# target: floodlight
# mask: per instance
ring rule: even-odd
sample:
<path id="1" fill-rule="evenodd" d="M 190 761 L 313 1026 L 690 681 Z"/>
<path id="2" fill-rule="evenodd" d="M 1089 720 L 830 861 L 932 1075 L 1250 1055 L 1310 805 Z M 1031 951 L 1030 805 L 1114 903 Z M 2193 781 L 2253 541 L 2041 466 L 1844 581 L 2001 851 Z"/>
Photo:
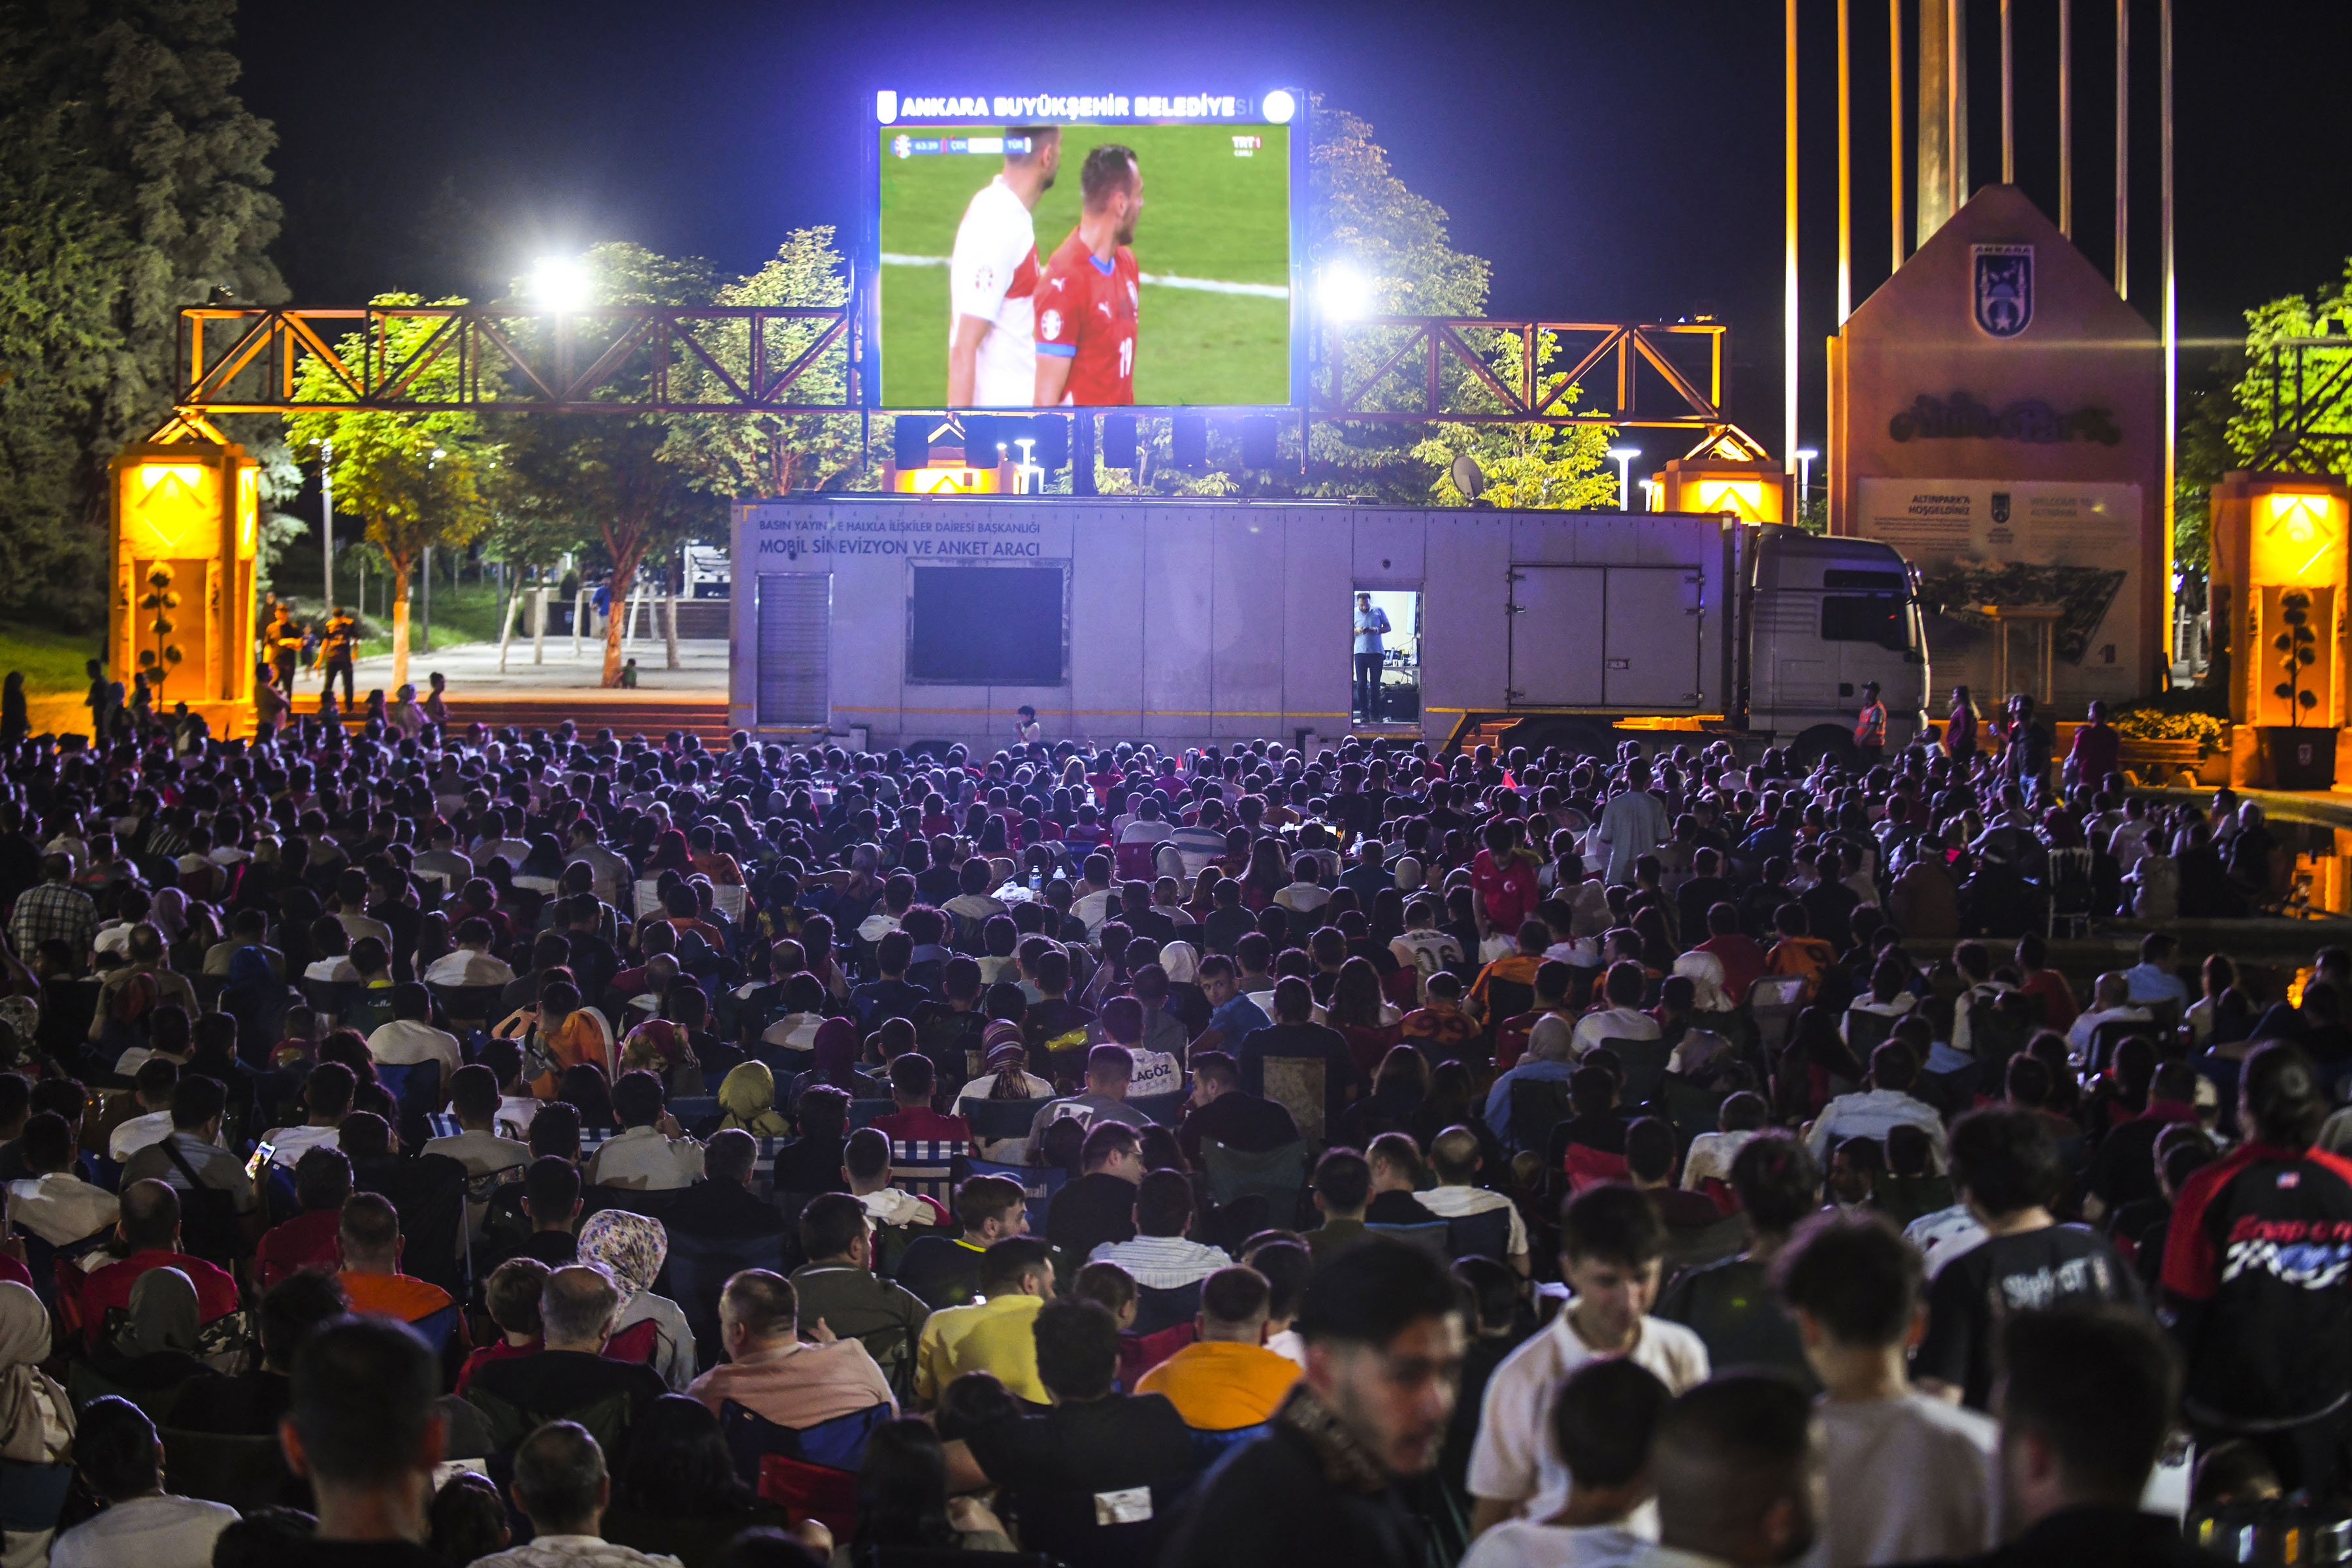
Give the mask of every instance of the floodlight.
<path id="1" fill-rule="evenodd" d="M 1607 448 L 1606 456 L 1617 463 L 1620 469 L 1620 489 L 1619 495 L 1621 510 L 1630 510 L 1630 493 L 1631 489 L 1630 463 L 1642 455 L 1640 449 L 1622 446 Z"/>
<path id="2" fill-rule="evenodd" d="M 592 301 L 592 285 L 587 271 L 576 259 L 566 258 L 542 258 L 535 262 L 530 286 L 530 295 L 541 307 L 560 313 L 584 310 Z"/>
<path id="3" fill-rule="evenodd" d="M 1801 460 L 1809 462 L 1817 458 L 1820 455 L 1818 449 L 1811 447 L 1800 447 L 1795 450 L 1793 455 Z"/>
<path id="4" fill-rule="evenodd" d="M 1261 108 L 1268 122 L 1275 124 L 1287 124 L 1296 113 L 1297 104 L 1293 94 L 1286 90 L 1278 89 L 1266 93 L 1262 101 Z"/>
<path id="5" fill-rule="evenodd" d="M 1372 290 L 1370 282 L 1350 263 L 1341 261 L 1329 264 L 1323 270 L 1318 291 L 1318 305 L 1324 316 L 1333 320 L 1348 320 L 1372 313 Z"/>

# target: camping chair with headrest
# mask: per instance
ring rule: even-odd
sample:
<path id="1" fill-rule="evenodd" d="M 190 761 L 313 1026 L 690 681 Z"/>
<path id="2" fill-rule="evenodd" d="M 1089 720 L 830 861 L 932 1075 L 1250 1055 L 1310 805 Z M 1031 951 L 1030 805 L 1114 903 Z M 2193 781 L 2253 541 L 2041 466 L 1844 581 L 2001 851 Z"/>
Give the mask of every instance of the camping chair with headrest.
<path id="1" fill-rule="evenodd" d="M 304 976 L 298 984 L 305 1002 L 314 1010 L 321 1031 L 334 1026 L 355 1004 L 359 998 L 362 988 L 358 982 L 333 982 Z"/>
<path id="2" fill-rule="evenodd" d="M 852 1100 L 848 1109 L 847 1130 L 853 1131 L 864 1128 L 879 1117 L 893 1114 L 897 1109 L 896 1100 L 887 1099 L 862 1099 Z"/>
<path id="3" fill-rule="evenodd" d="M 1511 1234 L 1511 1211 L 1498 1207 L 1477 1213 L 1447 1218 L 1444 1222 L 1447 1232 L 1447 1254 L 1454 1259 L 1475 1256 L 1507 1262 Z"/>
<path id="4" fill-rule="evenodd" d="M 1674 1047 L 1660 1039 L 1643 1040 L 1606 1037 L 1599 1042 L 1600 1047 L 1612 1050 L 1618 1058 L 1625 1072 L 1620 1093 L 1621 1103 L 1630 1107 L 1648 1106 L 1662 1091 Z"/>
<path id="5" fill-rule="evenodd" d="M 1451 1226 L 1448 1221 L 1438 1219 L 1424 1223 L 1402 1224 L 1366 1224 L 1366 1231 L 1421 1247 L 1443 1262 L 1451 1260 Z"/>
<path id="6" fill-rule="evenodd" d="M 1304 1211 L 1313 1160 L 1313 1146 L 1303 1138 L 1265 1152 L 1240 1152 L 1206 1137 L 1199 1144 L 1210 1197 L 1219 1210 L 1230 1209 L 1251 1197 L 1262 1200 L 1266 1210 L 1265 1226 L 1290 1228 Z"/>
<path id="7" fill-rule="evenodd" d="M 958 1100 L 954 1111 L 967 1121 L 975 1145 L 993 1143 L 1008 1140 L 1026 1138 L 1035 1117 L 1046 1101 L 1043 1100 L 1012 1100 L 968 1099 Z"/>
<path id="8" fill-rule="evenodd" d="M 1509 1142 L 1521 1150 L 1545 1151 L 1554 1127 L 1575 1114 L 1566 1079 L 1515 1077 L 1509 1087 L 1508 1106 Z"/>
<path id="9" fill-rule="evenodd" d="M 428 983 L 427 989 L 441 1003 L 452 1026 L 477 1026 L 486 1028 L 506 1016 L 508 1010 L 502 1005 L 503 986 L 465 986 Z"/>
<path id="10" fill-rule="evenodd" d="M 1786 1040 L 1793 1020 L 1803 1005 L 1808 982 L 1801 975 L 1767 975 L 1751 984 L 1747 1007 L 1755 1024 L 1761 1047 L 1769 1054 L 1776 1057 Z"/>
<path id="11" fill-rule="evenodd" d="M 1149 884 L 1156 879 L 1156 844 L 1149 841 L 1121 843 L 1114 847 L 1114 861 L 1116 877 L 1120 881 L 1140 881 Z"/>
<path id="12" fill-rule="evenodd" d="M 715 1365 L 722 1359 L 718 1303 L 727 1279 L 744 1269 L 760 1268 L 786 1272 L 782 1257 L 784 1238 L 781 1225 L 775 1233 L 749 1237 L 709 1237 L 669 1226 L 666 1272 L 669 1297 L 679 1306 L 694 1335 L 700 1365 Z"/>
<path id="13" fill-rule="evenodd" d="M 893 1140 L 890 1144 L 891 1185 L 918 1195 L 929 1197 L 951 1209 L 958 1163 L 970 1157 L 972 1146 L 966 1141 Z"/>
<path id="14" fill-rule="evenodd" d="M 722 1430 L 740 1479 L 756 1489 L 763 1500 L 786 1506 L 797 1517 L 814 1518 L 843 1537 L 856 1530 L 857 1471 L 870 1434 L 892 1415 L 889 1405 L 880 1405 L 802 1430 L 773 1424 L 734 1400 L 725 1400 L 719 1410 Z"/>
<path id="15" fill-rule="evenodd" d="M 1896 1016 L 1858 1007 L 1850 1008 L 1844 1016 L 1847 1043 L 1858 1059 L 1867 1062 L 1873 1050 L 1891 1037 L 1895 1026 L 1899 1020 Z"/>
<path id="16" fill-rule="evenodd" d="M 75 1472 L 72 1463 L 40 1465 L 15 1462 L 0 1462 L 0 1530 L 10 1535 L 34 1535 L 58 1528 Z"/>
<path id="17" fill-rule="evenodd" d="M 2045 884 L 2049 896 L 2046 936 L 2055 940 L 2061 922 L 2087 937 L 2091 921 L 2095 910 L 2095 851 L 2089 847 L 2049 849 Z"/>
<path id="18" fill-rule="evenodd" d="M 425 1119 L 442 1109 L 447 1099 L 443 1081 L 443 1063 L 430 1059 L 408 1064 L 374 1064 L 378 1081 L 395 1100 L 398 1110 L 397 1131 L 406 1147 L 418 1147 L 430 1135 Z"/>
<path id="19" fill-rule="evenodd" d="M 1719 1130 L 1721 1102 L 1728 1096 L 1723 1090 L 1707 1088 L 1669 1074 L 1662 1086 L 1663 1113 L 1675 1124 L 1680 1142 L 1686 1151 L 1693 1138 Z"/>
<path id="20" fill-rule="evenodd" d="M 163 1426 L 158 1433 L 163 1446 L 165 1467 L 173 1493 L 229 1506 L 243 1513 L 280 1503 L 292 1477 L 277 1436 L 230 1436 Z"/>
<path id="21" fill-rule="evenodd" d="M 1297 1130 L 1308 1142 L 1325 1142 L 1330 1130 L 1327 1126 L 1327 1063 L 1320 1058 L 1267 1056 L 1262 1059 L 1261 1075 L 1263 1095 L 1288 1110 Z"/>
<path id="22" fill-rule="evenodd" d="M 1155 1094 L 1133 1096 L 1128 1101 L 1129 1108 L 1143 1114 L 1153 1123 L 1172 1128 L 1180 1124 L 1188 1095 L 1188 1090 L 1181 1089 Z"/>
<path id="23" fill-rule="evenodd" d="M 1137 1314 L 1132 1331 L 1139 1335 L 1148 1336 L 1193 1321 L 1199 1314 L 1202 1283 L 1197 1280 L 1190 1285 L 1175 1288 L 1138 1287 Z"/>
<path id="24" fill-rule="evenodd" d="M 971 1159 L 962 1164 L 966 1175 L 1002 1175 L 1021 1185 L 1024 1194 L 1024 1213 L 1029 1234 L 1045 1236 L 1053 1198 L 1070 1179 L 1069 1172 L 1058 1167 L 1034 1167 L 1009 1165 Z"/>

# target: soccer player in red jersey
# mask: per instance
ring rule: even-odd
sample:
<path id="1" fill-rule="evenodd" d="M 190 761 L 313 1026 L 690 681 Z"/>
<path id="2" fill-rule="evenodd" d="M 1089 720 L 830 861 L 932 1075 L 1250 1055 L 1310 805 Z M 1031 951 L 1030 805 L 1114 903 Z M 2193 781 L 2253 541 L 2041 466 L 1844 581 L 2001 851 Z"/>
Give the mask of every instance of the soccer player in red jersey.
<path id="1" fill-rule="evenodd" d="M 1089 151 L 1081 171 L 1082 209 L 1080 222 L 1050 259 L 1035 297 L 1036 406 L 1133 405 L 1133 370 L 1140 273 L 1129 247 L 1143 203 L 1142 180 L 1134 152 L 1125 146 L 1105 143 Z"/>

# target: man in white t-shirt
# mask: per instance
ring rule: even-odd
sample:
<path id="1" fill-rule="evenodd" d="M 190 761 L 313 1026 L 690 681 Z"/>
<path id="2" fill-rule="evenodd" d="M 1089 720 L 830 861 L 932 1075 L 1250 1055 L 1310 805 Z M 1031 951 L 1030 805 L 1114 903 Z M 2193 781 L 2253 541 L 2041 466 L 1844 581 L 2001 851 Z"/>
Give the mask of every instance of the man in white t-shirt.
<path id="1" fill-rule="evenodd" d="M 368 1035 L 367 1043 L 371 1059 L 380 1067 L 406 1067 L 432 1061 L 441 1066 L 441 1095 L 446 1099 L 448 1085 L 464 1061 L 456 1037 L 430 1025 L 431 995 L 424 984 L 408 981 L 394 986 L 391 998 L 394 1017 Z"/>
<path id="2" fill-rule="evenodd" d="M 1438 1184 L 1414 1194 L 1421 1205 L 1444 1219 L 1464 1218 L 1496 1212 L 1508 1216 L 1503 1259 L 1525 1277 L 1531 1270 L 1527 1226 L 1515 1204 L 1504 1194 L 1472 1184 L 1483 1160 L 1476 1136 L 1467 1127 L 1454 1126 L 1444 1130 L 1430 1144 L 1430 1162 Z"/>
<path id="3" fill-rule="evenodd" d="M 1475 1501 L 1472 1535 L 1510 1518 L 1549 1521 L 1567 1507 L 1570 1492 L 1569 1471 L 1549 1434 L 1549 1418 L 1556 1392 L 1568 1374 L 1590 1361 L 1623 1356 L 1650 1370 L 1676 1395 L 1707 1380 L 1710 1369 L 1706 1345 L 1692 1330 L 1648 1315 L 1657 1295 L 1667 1233 L 1650 1199 L 1625 1184 L 1592 1185 L 1570 1199 L 1562 1215 L 1560 1270 L 1574 1297 L 1549 1325 L 1505 1358 L 1490 1379 L 1483 1399 L 1478 1433 L 1467 1469 L 1467 1486 Z"/>
<path id="4" fill-rule="evenodd" d="M 1040 274 L 1032 213 L 1042 194 L 1052 186 L 1058 166 L 1062 139 L 1057 127 L 1034 126 L 1008 130 L 1003 171 L 971 198 L 959 227 L 950 263 L 950 319 L 947 403 L 950 407 L 1029 407 L 1034 403 L 1034 299 Z"/>
<path id="5" fill-rule="evenodd" d="M 1802 1335 L 1806 1359 L 1825 1390 L 1819 1405 L 1827 1451 L 1827 1504 L 1821 1537 L 1822 1568 L 1864 1568 L 1867 1564 L 1970 1557 L 1994 1544 L 1996 1427 L 1990 1419 L 1913 1389 L 1907 1374 L 1907 1354 L 1925 1329 L 1923 1269 L 1918 1252 L 1877 1216 L 1821 1215 L 1807 1222 L 1776 1264 L 1783 1300 Z"/>

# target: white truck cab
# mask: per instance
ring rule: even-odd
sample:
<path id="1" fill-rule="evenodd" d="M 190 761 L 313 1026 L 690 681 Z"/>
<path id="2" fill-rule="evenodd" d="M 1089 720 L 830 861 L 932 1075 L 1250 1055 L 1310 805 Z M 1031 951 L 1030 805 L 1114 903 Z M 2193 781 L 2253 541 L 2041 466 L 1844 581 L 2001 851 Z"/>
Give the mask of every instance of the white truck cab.
<path id="1" fill-rule="evenodd" d="M 1891 546 L 1864 539 L 1814 536 L 1786 526 L 1759 528 L 1752 558 L 1747 708 L 1749 729 L 1771 732 L 1804 754 L 1850 744 L 1865 683 L 1875 680 L 1889 718 L 1888 748 L 1905 745 L 1924 723 L 1929 691 L 1929 669 L 1911 568 Z"/>

